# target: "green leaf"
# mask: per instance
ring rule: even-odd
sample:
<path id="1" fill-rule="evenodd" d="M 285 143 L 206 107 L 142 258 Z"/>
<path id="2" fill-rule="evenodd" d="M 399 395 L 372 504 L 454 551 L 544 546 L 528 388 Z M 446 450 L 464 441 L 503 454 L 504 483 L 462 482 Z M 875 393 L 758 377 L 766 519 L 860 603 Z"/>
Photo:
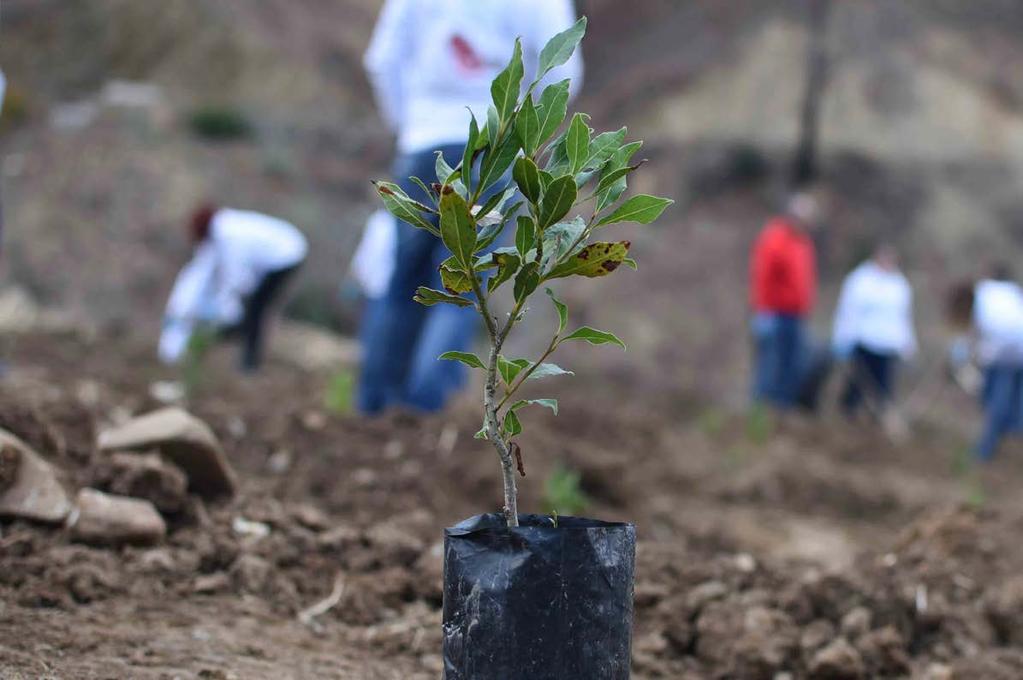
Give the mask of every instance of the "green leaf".
<path id="1" fill-rule="evenodd" d="M 489 247 L 500 235 L 507 223 L 507 217 L 498 223 L 487 225 L 480 229 L 477 236 L 474 252 L 478 253 Z"/>
<path id="2" fill-rule="evenodd" d="M 518 271 L 521 261 L 517 251 L 513 248 L 503 248 L 494 251 L 491 255 L 492 261 L 498 266 L 498 272 L 488 280 L 488 293 L 491 293 L 508 280 Z"/>
<path id="3" fill-rule="evenodd" d="M 479 180 L 479 191 L 484 192 L 492 185 L 498 182 L 515 160 L 520 149 L 517 137 L 513 134 L 508 134 L 497 150 L 491 149 L 486 153 L 481 166 Z"/>
<path id="4" fill-rule="evenodd" d="M 585 16 L 577 21 L 572 27 L 554 36 L 546 45 L 540 54 L 537 78 L 539 80 L 553 69 L 566 63 L 573 54 L 586 31 L 587 21 Z"/>
<path id="5" fill-rule="evenodd" d="M 514 287 L 514 297 L 517 303 L 521 302 L 534 292 L 540 281 L 539 268 L 539 264 L 535 262 L 531 262 L 521 267 L 515 278 Z"/>
<path id="6" fill-rule="evenodd" d="M 505 415 L 503 426 L 504 433 L 509 437 L 513 437 L 520 434 L 523 430 L 520 420 L 514 411 L 508 411 Z"/>
<path id="7" fill-rule="evenodd" d="M 626 167 L 634 154 L 641 148 L 643 141 L 637 141 L 621 146 L 607 163 L 602 173 L 602 177 Z M 598 213 L 617 201 L 627 188 L 627 182 L 625 177 L 621 177 L 608 188 L 598 195 L 596 211 Z"/>
<path id="8" fill-rule="evenodd" d="M 562 219 L 570 211 L 576 200 L 578 190 L 572 176 L 563 176 L 552 181 L 541 202 L 538 227 L 542 230 Z"/>
<path id="9" fill-rule="evenodd" d="M 549 398 L 538 398 L 540 399 L 520 400 L 514 403 L 509 409 L 509 411 L 516 411 L 528 405 L 536 405 L 548 408 L 556 415 L 558 415 L 558 403 L 557 399 Z"/>
<path id="10" fill-rule="evenodd" d="M 389 182 L 380 181 L 373 183 L 387 210 L 398 219 L 415 227 L 424 229 L 435 235 L 440 236 L 438 229 L 422 213 L 429 212 L 429 208 L 413 200 L 397 185 Z"/>
<path id="11" fill-rule="evenodd" d="M 549 149 L 550 154 L 544 169 L 551 173 L 557 177 L 568 174 L 572 174 L 571 162 L 568 155 L 567 146 L 567 138 L 568 130 L 560 135 L 550 144 Z"/>
<path id="12" fill-rule="evenodd" d="M 478 124 L 474 114 L 470 111 L 471 117 L 469 135 L 465 149 L 463 153 L 463 158 L 461 168 L 461 178 L 463 185 L 467 188 L 471 187 L 472 169 L 477 145 L 479 141 L 480 134 Z"/>
<path id="13" fill-rule="evenodd" d="M 514 381 L 521 371 L 530 366 L 531 362 L 527 359 L 519 359 L 509 360 L 502 356 L 498 356 L 498 367 L 500 375 L 507 386 L 511 387 Z"/>
<path id="14" fill-rule="evenodd" d="M 465 293 L 472 290 L 472 280 L 467 272 L 462 269 L 454 256 L 444 261 L 439 268 L 443 285 L 446 290 L 453 294 Z"/>
<path id="15" fill-rule="evenodd" d="M 601 226 L 614 223 L 627 222 L 636 222 L 642 224 L 649 224 L 657 219 L 668 206 L 672 205 L 674 201 L 670 199 L 646 195 L 638 195 L 629 199 L 609 215 L 598 222 L 596 226 Z"/>
<path id="16" fill-rule="evenodd" d="M 583 340 L 593 345 L 614 344 L 625 350 L 626 346 L 619 338 L 612 333 L 592 328 L 587 326 L 583 326 L 559 341 L 559 345 L 563 342 L 574 340 Z"/>
<path id="17" fill-rule="evenodd" d="M 587 115 L 577 112 L 573 117 L 567 132 L 565 150 L 569 164 L 570 174 L 574 175 L 582 169 L 589 157 L 590 137 L 590 129 L 586 123 Z"/>
<path id="18" fill-rule="evenodd" d="M 462 297 L 433 289 L 425 287 L 419 287 L 413 299 L 417 302 L 426 306 L 431 306 L 442 303 L 446 303 L 453 304 L 460 307 L 469 307 L 475 305 L 472 301 Z"/>
<path id="19" fill-rule="evenodd" d="M 477 223 L 481 226 L 489 226 L 484 223 L 486 219 L 490 219 L 495 210 L 499 211 L 507 200 L 516 194 L 516 188 L 511 186 L 503 192 L 494 192 L 478 211 L 474 211 L 474 215 L 477 219 Z"/>
<path id="20" fill-rule="evenodd" d="M 532 156 L 540 142 L 540 119 L 539 112 L 533 100 L 532 96 L 527 94 L 516 118 L 515 126 L 521 147 L 527 156 Z"/>
<path id="21" fill-rule="evenodd" d="M 444 243 L 451 252 L 464 271 L 471 272 L 476 242 L 476 233 L 474 224 L 465 200 L 452 189 L 442 195 L 440 202 L 440 234 Z"/>
<path id="22" fill-rule="evenodd" d="M 577 249 L 580 245 L 580 238 L 586 229 L 586 222 L 582 217 L 578 216 L 569 222 L 561 222 L 546 229 L 543 234 L 541 266 L 540 273 L 544 277 L 570 254 L 570 250 L 575 245 Z"/>
<path id="23" fill-rule="evenodd" d="M 546 293 L 551 299 L 558 313 L 559 319 L 559 327 L 558 334 L 564 331 L 568 320 L 568 310 L 567 305 L 557 299 L 551 288 L 547 288 Z"/>
<path id="24" fill-rule="evenodd" d="M 606 132 L 596 136 L 591 142 L 589 150 L 589 156 L 583 168 L 592 169 L 598 169 L 608 162 L 619 148 L 624 140 L 628 128 L 623 127 L 615 132 Z"/>
<path id="25" fill-rule="evenodd" d="M 524 215 L 517 218 L 517 229 L 515 239 L 515 246 L 521 258 L 525 260 L 527 253 L 535 247 L 536 237 L 536 225 L 532 218 Z"/>
<path id="26" fill-rule="evenodd" d="M 638 270 L 638 263 L 632 258 L 626 258 L 623 260 L 623 264 L 634 270 Z"/>
<path id="27" fill-rule="evenodd" d="M 533 160 L 527 157 L 519 157 L 515 162 L 513 173 L 513 179 L 525 198 L 535 205 L 539 200 L 543 191 L 538 168 Z"/>
<path id="28" fill-rule="evenodd" d="M 488 438 L 486 425 L 485 425 L 474 434 L 474 439 L 481 440 L 485 440 Z"/>
<path id="29" fill-rule="evenodd" d="M 515 109 L 520 95 L 524 71 L 521 41 L 516 39 L 512 57 L 507 67 L 496 77 L 491 86 L 491 92 L 496 109 L 502 122 L 509 120 L 511 114 Z"/>
<path id="30" fill-rule="evenodd" d="M 550 173 L 544 170 L 540 170 L 539 174 L 542 188 L 545 193 L 547 192 L 550 186 L 554 181 L 554 176 Z"/>
<path id="31" fill-rule="evenodd" d="M 593 278 L 608 275 L 620 266 L 626 257 L 631 244 L 628 240 L 619 242 L 598 242 L 590 244 L 551 271 L 546 278 L 551 279 L 577 275 Z"/>
<path id="32" fill-rule="evenodd" d="M 640 167 L 641 163 L 633 166 L 628 166 L 621 168 L 602 174 L 594 193 L 599 195 L 602 194 L 619 182 L 623 178 Z"/>
<path id="33" fill-rule="evenodd" d="M 447 360 L 458 361 L 472 368 L 481 369 L 486 369 L 486 367 L 480 358 L 474 354 L 466 352 L 454 351 L 448 351 L 438 357 L 439 360 Z"/>
<path id="34" fill-rule="evenodd" d="M 567 115 L 569 96 L 569 88 L 570 82 L 566 79 L 558 83 L 547 86 L 542 93 L 538 104 L 539 126 L 539 132 L 537 146 L 541 145 L 553 136 L 563 122 Z"/>
<path id="35" fill-rule="evenodd" d="M 435 151 L 436 158 L 435 165 L 435 170 L 438 183 L 443 184 L 450 184 L 453 179 L 455 179 L 456 171 L 445 161 L 442 151 Z"/>
<path id="36" fill-rule="evenodd" d="M 492 148 L 496 146 L 498 135 L 500 131 L 500 115 L 495 106 L 490 104 L 487 113 L 487 124 L 485 128 L 488 143 Z"/>
<path id="37" fill-rule="evenodd" d="M 563 375 L 574 375 L 573 371 L 568 371 L 553 363 L 541 363 L 533 370 L 528 379 L 531 380 L 537 380 L 549 377 L 553 377 Z"/>
<path id="38" fill-rule="evenodd" d="M 413 176 L 409 179 L 418 186 L 423 191 L 425 196 L 436 206 L 438 193 L 432 190 L 418 177 Z"/>

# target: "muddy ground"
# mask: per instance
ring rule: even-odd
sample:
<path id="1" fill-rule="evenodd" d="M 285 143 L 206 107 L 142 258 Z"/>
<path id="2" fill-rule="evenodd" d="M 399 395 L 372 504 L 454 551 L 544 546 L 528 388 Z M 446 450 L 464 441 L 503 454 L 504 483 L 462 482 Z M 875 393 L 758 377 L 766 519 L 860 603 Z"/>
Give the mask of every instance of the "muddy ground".
<path id="1" fill-rule="evenodd" d="M 636 522 L 639 538 L 633 678 L 654 678 L 928 678 L 1023 678 L 1023 508 L 1017 490 L 1023 467 L 1013 450 L 982 474 L 964 468 L 957 436 L 930 425 L 904 445 L 894 445 L 865 427 L 792 418 L 782 421 L 707 408 L 691 394 L 646 393 L 611 375 L 561 388 L 562 416 L 537 415 L 523 445 L 528 476 L 523 485 L 523 508 L 538 509 L 543 481 L 557 463 L 580 471 L 592 516 Z M 216 356 L 205 371 L 188 406 L 218 433 L 241 480 L 240 493 L 231 501 L 207 504 L 193 497 L 169 521 L 169 537 L 160 547 L 111 549 L 74 544 L 63 531 L 17 521 L 0 523 L 0 678 L 255 678 L 435 679 L 440 677 L 440 530 L 466 516 L 497 508 L 499 487 L 491 452 L 471 438 L 479 420 L 468 402 L 439 419 L 396 415 L 371 423 L 324 408 L 325 377 L 274 364 L 260 378 L 233 377 L 227 357 Z M 21 335 L 3 340 L 8 373 L 0 383 L 0 425 L 16 433 L 62 470 L 69 488 L 103 483 L 103 460 L 93 443 L 103 425 L 157 406 L 148 386 L 167 374 L 151 363 L 149 348 L 109 332 L 84 337 L 78 334 Z M 297 613 L 339 591 L 336 607 L 304 624 Z M 266 524 L 268 536 L 239 532 L 237 519 Z"/>

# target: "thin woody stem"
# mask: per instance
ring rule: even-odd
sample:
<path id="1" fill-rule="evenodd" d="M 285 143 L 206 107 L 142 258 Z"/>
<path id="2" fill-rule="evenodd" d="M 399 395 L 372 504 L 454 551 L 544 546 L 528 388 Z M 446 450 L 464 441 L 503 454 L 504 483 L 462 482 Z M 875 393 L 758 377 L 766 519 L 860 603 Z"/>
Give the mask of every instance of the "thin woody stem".
<path id="1" fill-rule="evenodd" d="M 487 365 L 484 392 L 484 420 L 487 437 L 497 452 L 501 463 L 504 495 L 504 516 L 509 527 L 518 527 L 517 491 L 513 458 L 509 445 L 501 433 L 501 424 L 495 407 L 498 370 L 498 357 L 504 341 L 513 323 L 514 316 L 502 330 L 498 331 L 497 325 L 489 310 L 488 301 L 474 274 L 470 273 L 470 278 L 478 303 L 480 312 L 484 318 L 490 342 L 490 353 Z"/>

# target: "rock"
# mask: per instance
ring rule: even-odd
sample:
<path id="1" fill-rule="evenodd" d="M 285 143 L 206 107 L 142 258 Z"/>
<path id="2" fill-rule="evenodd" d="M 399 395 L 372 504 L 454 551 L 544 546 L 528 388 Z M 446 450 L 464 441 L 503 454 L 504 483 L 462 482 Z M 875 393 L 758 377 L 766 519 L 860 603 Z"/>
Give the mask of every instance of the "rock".
<path id="1" fill-rule="evenodd" d="M 176 567 L 176 563 L 173 556 L 170 551 L 165 548 L 154 548 L 139 555 L 139 566 L 141 572 L 149 574 L 164 573 L 172 573 Z"/>
<path id="2" fill-rule="evenodd" d="M 728 592 L 726 585 L 720 581 L 713 580 L 704 582 L 692 589 L 686 597 L 686 607 L 693 613 L 697 613 L 707 604 L 713 601 L 723 598 Z"/>
<path id="3" fill-rule="evenodd" d="M 841 619 L 840 629 L 843 635 L 850 639 L 854 639 L 866 633 L 870 630 L 872 621 L 872 614 L 867 608 L 860 606 L 852 609 Z"/>
<path id="4" fill-rule="evenodd" d="M 809 665 L 809 677 L 815 680 L 858 680 L 864 677 L 865 671 L 863 661 L 858 651 L 844 638 L 839 637 L 815 654 Z"/>
<path id="5" fill-rule="evenodd" d="M 271 564 L 264 559 L 252 554 L 242 554 L 231 567 L 229 574 L 236 588 L 244 592 L 258 594 L 266 588 L 271 572 Z"/>
<path id="6" fill-rule="evenodd" d="M 835 638 L 835 628 L 827 619 L 817 619 L 805 627 L 801 635 L 800 642 L 801 649 L 807 658 L 812 658 L 812 655 L 829 643 Z"/>
<path id="7" fill-rule="evenodd" d="M 149 501 L 106 494 L 93 489 L 82 489 L 76 499 L 76 509 L 67 520 L 73 539 L 86 543 L 107 544 L 153 544 L 162 540 L 167 532 L 164 520 Z"/>
<path id="8" fill-rule="evenodd" d="M 204 575 L 197 577 L 193 583 L 193 592 L 200 594 L 211 594 L 227 590 L 230 586 L 230 578 L 225 572 L 217 572 L 212 574 Z"/>
<path id="9" fill-rule="evenodd" d="M 911 662 L 906 647 L 906 643 L 901 634 L 892 626 L 886 626 L 863 635 L 856 643 L 856 647 L 860 652 L 865 663 L 873 675 L 898 676 L 906 675 L 909 671 Z"/>
<path id="10" fill-rule="evenodd" d="M 18 438 L 4 430 L 0 430 L 0 516 L 14 517 L 44 522 L 57 523 L 63 522 L 72 510 L 70 499 L 58 480 L 56 469 Z"/>
<path id="11" fill-rule="evenodd" d="M 329 526 L 330 522 L 327 516 L 320 510 L 314 506 L 307 504 L 299 504 L 291 508 L 289 513 L 293 519 L 306 528 L 316 531 L 321 531 L 325 529 Z"/>
<path id="12" fill-rule="evenodd" d="M 114 494 L 149 500 L 160 512 L 173 514 L 179 512 L 186 506 L 188 480 L 185 474 L 176 466 L 164 460 L 156 454 L 115 453 L 99 466 L 94 484 Z"/>
<path id="13" fill-rule="evenodd" d="M 146 451 L 157 450 L 166 458 L 182 469 L 188 478 L 190 489 L 202 496 L 207 498 L 233 494 L 236 487 L 236 480 L 218 440 L 205 423 L 179 408 L 164 408 L 133 419 L 122 425 L 105 430 L 99 434 L 98 446 L 101 451 Z"/>

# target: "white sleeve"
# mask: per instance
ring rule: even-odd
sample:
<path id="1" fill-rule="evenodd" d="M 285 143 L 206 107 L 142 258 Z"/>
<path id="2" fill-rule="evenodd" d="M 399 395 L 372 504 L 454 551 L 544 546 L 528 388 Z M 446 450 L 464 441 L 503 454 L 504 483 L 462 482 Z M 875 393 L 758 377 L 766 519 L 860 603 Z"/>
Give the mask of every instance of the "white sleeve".
<path id="1" fill-rule="evenodd" d="M 368 49 L 364 57 L 364 66 L 382 116 L 393 132 L 399 132 L 403 121 L 405 87 L 403 77 L 408 60 L 413 52 L 411 42 L 416 34 L 412 21 L 413 0 L 387 0 L 374 29 Z"/>
<path id="2" fill-rule="evenodd" d="M 166 318 L 176 320 L 192 320 L 204 318 L 204 309 L 208 307 L 212 292 L 212 287 L 217 267 L 216 253 L 211 243 L 201 245 L 192 258 L 178 274 L 166 307 Z"/>
<path id="3" fill-rule="evenodd" d="M 554 36 L 570 28 L 578 20 L 573 0 L 539 0 L 533 3 L 528 14 L 529 24 L 523 29 L 524 57 L 527 75 L 531 82 L 538 70 L 539 54 L 548 41 Z M 567 78 L 571 80 L 570 94 L 573 99 L 580 91 L 583 80 L 583 62 L 580 46 L 565 64 L 554 69 L 543 78 L 537 88 L 537 92 L 541 92 L 546 85 L 558 82 Z"/>

